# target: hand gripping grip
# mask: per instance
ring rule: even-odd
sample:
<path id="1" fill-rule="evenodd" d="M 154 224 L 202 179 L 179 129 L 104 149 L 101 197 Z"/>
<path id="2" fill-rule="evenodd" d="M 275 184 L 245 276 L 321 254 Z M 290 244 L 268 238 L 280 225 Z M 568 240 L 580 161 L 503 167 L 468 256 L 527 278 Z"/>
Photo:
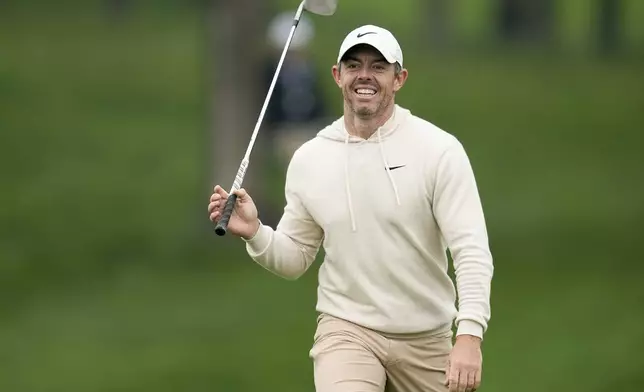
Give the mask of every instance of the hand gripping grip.
<path id="1" fill-rule="evenodd" d="M 227 226 L 235 206 L 237 198 L 237 194 L 230 194 L 227 200 L 221 217 L 217 224 L 215 229 L 215 233 L 220 236 L 224 236 L 227 231 Z"/>
<path id="2" fill-rule="evenodd" d="M 241 188 L 245 174 L 249 161 L 248 159 L 244 159 L 241 164 L 238 170 L 232 189 L 229 194 L 221 217 L 217 224 L 215 229 L 215 233 L 220 236 L 224 236 L 227 231 L 227 227 L 235 206 L 238 196 L 233 192 Z"/>

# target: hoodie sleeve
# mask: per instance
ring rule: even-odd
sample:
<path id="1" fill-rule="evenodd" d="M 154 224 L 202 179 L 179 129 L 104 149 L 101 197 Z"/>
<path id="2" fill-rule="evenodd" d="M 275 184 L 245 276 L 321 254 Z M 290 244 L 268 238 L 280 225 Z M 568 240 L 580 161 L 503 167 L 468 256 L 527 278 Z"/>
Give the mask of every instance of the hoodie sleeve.
<path id="1" fill-rule="evenodd" d="M 443 154 L 438 163 L 433 202 L 434 214 L 451 254 L 454 264 L 458 297 L 458 313 L 455 321 L 457 328 L 457 335 L 468 334 L 483 338 L 491 315 L 490 306 L 490 294 L 493 266 L 483 209 L 473 171 L 468 157 L 461 143 L 456 140 Z"/>
<path id="2" fill-rule="evenodd" d="M 268 226 L 262 224 L 256 234 L 250 239 L 245 241 L 248 254 L 255 262 L 271 272 L 285 279 L 294 280 L 302 276 L 312 264 L 318 252 L 323 236 L 323 230 L 312 218 L 302 203 L 297 191 L 298 185 L 302 176 L 298 173 L 302 168 L 298 161 L 296 152 L 287 170 L 285 190 L 286 204 L 282 217 L 275 230 Z"/>

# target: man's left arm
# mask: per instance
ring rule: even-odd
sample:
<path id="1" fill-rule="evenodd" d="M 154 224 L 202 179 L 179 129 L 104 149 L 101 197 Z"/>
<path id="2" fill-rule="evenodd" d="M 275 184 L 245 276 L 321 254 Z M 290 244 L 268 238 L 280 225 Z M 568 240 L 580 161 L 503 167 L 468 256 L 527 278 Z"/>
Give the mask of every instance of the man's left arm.
<path id="1" fill-rule="evenodd" d="M 444 152 L 440 159 L 436 173 L 433 200 L 434 214 L 451 254 L 454 264 L 458 297 L 458 313 L 455 321 L 457 326 L 456 341 L 450 360 L 447 377 L 450 390 L 458 390 L 466 383 L 466 392 L 476 389 L 480 383 L 481 362 L 480 345 L 491 315 L 490 306 L 490 291 L 493 272 L 493 264 L 482 205 L 471 163 L 461 143 L 455 140 L 451 147 Z"/>

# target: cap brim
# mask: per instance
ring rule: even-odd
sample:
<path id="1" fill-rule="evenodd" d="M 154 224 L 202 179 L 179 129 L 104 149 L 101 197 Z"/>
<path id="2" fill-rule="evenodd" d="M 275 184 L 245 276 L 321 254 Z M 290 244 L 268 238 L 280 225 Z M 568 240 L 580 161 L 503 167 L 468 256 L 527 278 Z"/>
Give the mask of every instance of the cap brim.
<path id="1" fill-rule="evenodd" d="M 388 53 L 386 53 L 382 50 L 376 44 L 366 41 L 361 41 L 355 43 L 349 47 L 343 52 L 338 56 L 338 64 L 346 54 L 347 53 L 353 48 L 359 45 L 367 45 L 372 47 L 378 51 L 384 57 L 386 61 L 392 64 L 396 62 L 396 61 L 392 55 Z"/>

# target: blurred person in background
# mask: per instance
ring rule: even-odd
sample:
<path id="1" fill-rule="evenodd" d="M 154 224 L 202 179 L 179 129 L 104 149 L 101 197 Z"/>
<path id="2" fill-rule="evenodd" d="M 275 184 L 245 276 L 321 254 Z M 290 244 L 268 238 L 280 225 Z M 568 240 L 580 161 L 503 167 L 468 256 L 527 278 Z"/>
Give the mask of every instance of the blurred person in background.
<path id="1" fill-rule="evenodd" d="M 303 14 L 299 23 L 286 56 L 265 115 L 266 133 L 270 139 L 274 156 L 282 165 L 286 165 L 297 148 L 306 141 L 312 138 L 321 127 L 326 115 L 325 101 L 318 79 L 318 75 L 315 64 L 308 51 L 308 45 L 315 35 L 314 24 Z M 269 24 L 267 35 L 272 50 L 266 58 L 264 69 L 264 80 L 267 92 L 270 86 L 281 54 L 293 24 L 293 17 L 292 12 L 284 12 L 273 18 Z"/>
<path id="2" fill-rule="evenodd" d="M 296 279 L 307 272 L 322 245 L 326 255 L 319 272 L 317 328 L 309 355 L 313 359 L 315 384 L 317 392 L 394 391 L 475 391 L 481 383 L 482 361 L 481 343 L 490 318 L 490 290 L 493 266 L 483 211 L 472 167 L 462 144 L 453 136 L 395 103 L 394 97 L 407 81 L 408 72 L 403 66 L 403 54 L 397 40 L 388 30 L 368 24 L 350 32 L 341 45 L 333 76 L 344 97 L 344 114 L 296 150 L 287 169 L 284 214 L 275 230 L 259 221 L 257 207 L 244 189 L 235 192 L 239 198 L 228 227 L 229 232 L 242 238 L 252 259 L 271 272 L 288 279 Z M 211 221 L 218 222 L 228 194 L 217 184 L 208 206 Z M 456 288 L 449 276 L 447 250 L 451 251 L 456 275 Z"/>

